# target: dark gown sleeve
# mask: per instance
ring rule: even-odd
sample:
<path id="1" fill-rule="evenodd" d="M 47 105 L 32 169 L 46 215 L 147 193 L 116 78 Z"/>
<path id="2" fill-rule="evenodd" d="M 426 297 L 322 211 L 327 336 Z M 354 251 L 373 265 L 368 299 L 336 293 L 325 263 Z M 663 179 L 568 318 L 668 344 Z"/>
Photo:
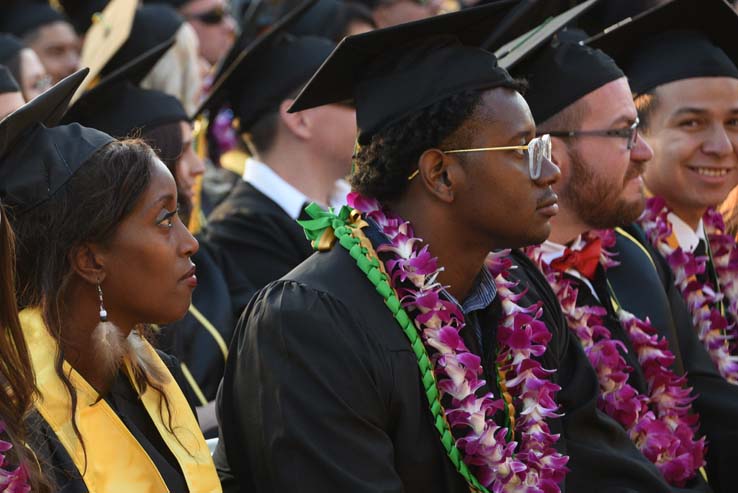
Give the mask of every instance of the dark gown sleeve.
<path id="1" fill-rule="evenodd" d="M 391 396 L 381 389 L 388 387 L 383 381 L 392 371 L 390 363 L 379 346 L 369 339 L 350 308 L 328 295 L 292 281 L 279 281 L 269 286 L 252 300 L 238 325 L 218 402 L 222 440 L 215 458 L 226 491 L 298 491 L 403 492 L 402 482 L 395 469 L 392 439 L 385 430 L 390 419 L 386 411 Z"/>
<path id="2" fill-rule="evenodd" d="M 228 265 L 229 275 L 233 275 L 229 285 L 233 291 L 234 309 L 238 317 L 248 301 L 247 293 L 250 288 L 260 289 L 269 283 L 282 277 L 312 254 L 313 250 L 301 227 L 278 206 L 245 182 L 239 183 L 227 200 L 216 209 L 211 216 L 204 236 L 219 249 Z"/>

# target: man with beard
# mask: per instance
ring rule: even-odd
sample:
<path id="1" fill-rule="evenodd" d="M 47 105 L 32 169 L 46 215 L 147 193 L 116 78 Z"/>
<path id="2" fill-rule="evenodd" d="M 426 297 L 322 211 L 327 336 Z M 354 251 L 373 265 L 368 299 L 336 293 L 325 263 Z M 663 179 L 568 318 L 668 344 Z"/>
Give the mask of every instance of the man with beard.
<path id="1" fill-rule="evenodd" d="M 560 214 L 553 220 L 550 240 L 527 252 L 543 271 L 557 296 L 569 327 L 578 339 L 598 374 L 600 387 L 599 408 L 620 424 L 638 448 L 656 467 L 673 489 L 710 491 L 700 471 L 704 463 L 705 441 L 695 429 L 696 416 L 692 415 L 690 390 L 669 343 L 676 345 L 676 337 L 666 338 L 645 319 L 638 318 L 621 308 L 610 286 L 608 270 L 613 264 L 614 233 L 609 228 L 630 223 L 637 218 L 644 204 L 641 176 L 645 164 L 652 156 L 651 148 L 637 135 L 638 117 L 625 76 L 609 56 L 578 43 L 587 36 L 580 31 L 570 30 L 542 40 L 540 48 L 529 56 L 508 55 L 514 74 L 528 79 L 529 91 L 525 94 L 540 132 L 550 133 L 553 144 L 553 160 L 561 167 L 562 181 L 554 187 L 560 198 Z M 661 301 L 654 294 L 640 292 L 655 303 Z"/>
<path id="2" fill-rule="evenodd" d="M 738 358 L 735 278 L 738 272 L 736 241 L 725 233 L 722 218 L 715 208 L 738 182 L 738 66 L 738 51 L 734 48 L 733 34 L 738 28 L 738 16 L 723 0 L 712 0 L 699 3 L 677 0 L 644 14 L 606 34 L 595 37 L 591 42 L 612 54 L 628 74 L 643 127 L 644 138 L 654 148 L 654 157 L 644 173 L 644 183 L 651 194 L 639 223 L 642 229 L 628 228 L 618 230 L 618 248 L 622 265 L 612 270 L 612 286 L 624 307 L 640 317 L 648 317 L 656 325 L 674 328 L 689 381 L 698 395 L 693 407 L 700 413 L 701 430 L 708 438 L 707 470 L 711 486 L 717 491 L 734 491 L 738 476 L 735 466 L 738 456 L 735 445 L 738 440 Z M 672 311 L 664 311 L 648 292 L 660 294 L 660 290 L 639 282 L 643 289 L 633 289 L 633 271 L 654 272 L 654 266 L 671 301 Z"/>
<path id="3" fill-rule="evenodd" d="M 531 262 L 517 253 L 489 255 L 490 249 L 527 245 L 545 240 L 558 205 L 550 187 L 559 175 L 548 159 L 548 137 L 537 138 L 530 114 L 515 82 L 480 45 L 508 10 L 499 4 L 348 38 L 332 54 L 295 102 L 294 111 L 337 101 L 356 102 L 359 147 L 351 180 L 355 191 L 349 208 L 333 213 L 309 206 L 310 220 L 301 222 L 318 253 L 256 295 L 245 311 L 235 336 L 219 398 L 221 440 L 215 454 L 225 490 L 381 491 L 440 492 L 522 490 L 559 492 L 564 479 L 564 449 L 570 462 L 565 487 L 570 492 L 610 491 L 667 492 L 673 491 L 617 423 L 597 410 L 598 379 L 577 341 L 570 337 L 555 297 Z M 565 419 L 550 414 L 559 405 Z M 443 65 L 446 78 L 433 77 Z"/>

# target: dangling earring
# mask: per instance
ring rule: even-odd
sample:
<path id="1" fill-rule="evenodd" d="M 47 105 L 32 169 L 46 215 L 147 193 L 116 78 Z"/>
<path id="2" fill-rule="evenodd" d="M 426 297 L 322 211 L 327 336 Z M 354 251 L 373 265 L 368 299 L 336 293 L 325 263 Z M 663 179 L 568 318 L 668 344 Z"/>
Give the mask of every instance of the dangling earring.
<path id="1" fill-rule="evenodd" d="M 99 280 L 97 283 L 97 290 L 99 301 L 99 322 L 93 332 L 93 342 L 95 346 L 95 352 L 102 371 L 111 374 L 117 373 L 118 368 L 121 360 L 126 351 L 125 339 L 120 331 L 112 322 L 108 321 L 108 316 L 107 311 L 104 306 L 103 293 Z"/>

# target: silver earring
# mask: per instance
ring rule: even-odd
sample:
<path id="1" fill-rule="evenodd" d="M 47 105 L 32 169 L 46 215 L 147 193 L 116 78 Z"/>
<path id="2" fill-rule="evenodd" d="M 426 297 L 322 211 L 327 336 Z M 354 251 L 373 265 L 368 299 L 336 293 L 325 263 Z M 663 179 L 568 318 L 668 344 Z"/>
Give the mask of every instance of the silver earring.
<path id="1" fill-rule="evenodd" d="M 99 313 L 100 321 L 103 322 L 107 322 L 107 312 L 105 308 L 104 307 L 103 298 L 103 294 L 100 283 L 98 281 L 97 285 L 97 289 L 99 300 Z"/>

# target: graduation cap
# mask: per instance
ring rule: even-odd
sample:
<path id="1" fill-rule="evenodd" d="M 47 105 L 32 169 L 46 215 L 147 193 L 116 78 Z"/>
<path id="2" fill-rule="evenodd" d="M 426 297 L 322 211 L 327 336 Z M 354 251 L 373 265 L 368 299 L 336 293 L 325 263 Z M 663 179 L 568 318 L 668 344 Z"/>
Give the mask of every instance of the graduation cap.
<path id="1" fill-rule="evenodd" d="M 144 131 L 165 124 L 190 120 L 179 99 L 160 91 L 143 89 L 124 80 L 116 83 L 98 86 L 79 99 L 63 118 L 64 123 L 76 122 L 88 127 L 95 128 L 117 138 L 123 138 L 133 135 L 136 130 Z"/>
<path id="2" fill-rule="evenodd" d="M 191 0 L 143 0 L 143 4 L 153 4 L 157 3 L 166 4 L 176 9 L 180 8 L 189 2 Z"/>
<path id="3" fill-rule="evenodd" d="M 18 54 L 24 47 L 23 43 L 16 37 L 10 34 L 0 33 L 0 64 L 6 65 L 18 55 Z"/>
<path id="4" fill-rule="evenodd" d="M 591 92 L 608 83 L 625 76 L 622 71 L 610 57 L 601 51 L 583 45 L 582 41 L 588 37 L 585 32 L 575 29 L 564 29 L 573 23 L 599 0 L 590 0 L 561 14 L 504 47 L 507 53 L 501 55 L 500 64 L 508 69 L 515 76 L 525 78 L 529 84 L 525 96 L 535 121 L 540 124 Z"/>
<path id="5" fill-rule="evenodd" d="M 247 131 L 249 127 L 263 115 L 276 109 L 280 102 L 305 83 L 333 49 L 335 45 L 327 39 L 314 36 L 295 37 L 284 32 L 313 4 L 315 0 L 308 0 L 292 10 L 255 39 L 246 48 L 241 50 L 231 63 L 220 71 L 209 96 L 200 106 L 193 117 L 206 110 L 214 111 L 227 101 L 232 105 L 235 114 L 238 118 L 241 131 Z"/>
<path id="6" fill-rule="evenodd" d="M 587 41 L 588 45 L 605 51 L 615 59 L 628 76 L 632 91 L 636 94 L 641 94 L 663 84 L 689 78 L 702 77 L 727 77 L 738 78 L 738 44 L 735 37 L 738 32 L 738 15 L 729 4 L 722 0 L 673 0 L 612 27 Z"/>
<path id="7" fill-rule="evenodd" d="M 120 68 L 155 47 L 175 38 L 178 30 L 184 22 L 183 18 L 171 6 L 160 4 L 145 5 L 133 10 L 132 22 L 128 29 L 129 34 L 119 48 L 99 72 L 103 75 L 107 75 Z M 134 4 L 138 3 L 134 0 Z"/>
<path id="8" fill-rule="evenodd" d="M 58 0 L 66 15 L 74 27 L 78 34 L 82 35 L 86 33 L 93 23 L 93 18 L 97 18 L 97 14 L 101 13 L 105 8 L 110 0 Z"/>
<path id="9" fill-rule="evenodd" d="M 19 92 L 21 91 L 17 83 L 8 69 L 4 66 L 0 64 L 0 94 L 15 92 Z"/>
<path id="10" fill-rule="evenodd" d="M 22 38 L 26 34 L 47 24 L 59 21 L 69 22 L 63 14 L 51 7 L 47 1 L 39 0 L 6 0 L 0 10 L 0 32 L 6 32 Z"/>
<path id="11" fill-rule="evenodd" d="M 107 134 L 75 124 L 56 127 L 75 91 L 85 78 L 88 69 L 84 69 L 69 76 L 0 121 L 0 198 L 5 206 L 13 208 L 16 214 L 21 214 L 46 201 L 62 188 L 78 169 L 85 162 L 100 148 L 113 140 Z"/>
<path id="12" fill-rule="evenodd" d="M 348 37 L 342 41 L 304 88 L 289 111 L 300 111 L 311 107 L 340 102 L 354 102 L 357 110 L 358 142 L 363 145 L 380 129 L 449 96 L 468 90 L 479 90 L 515 86 L 514 82 L 508 73 L 497 64 L 497 60 L 491 50 L 525 32 L 542 21 L 548 13 L 543 3 L 503 0 L 478 7 Z"/>

